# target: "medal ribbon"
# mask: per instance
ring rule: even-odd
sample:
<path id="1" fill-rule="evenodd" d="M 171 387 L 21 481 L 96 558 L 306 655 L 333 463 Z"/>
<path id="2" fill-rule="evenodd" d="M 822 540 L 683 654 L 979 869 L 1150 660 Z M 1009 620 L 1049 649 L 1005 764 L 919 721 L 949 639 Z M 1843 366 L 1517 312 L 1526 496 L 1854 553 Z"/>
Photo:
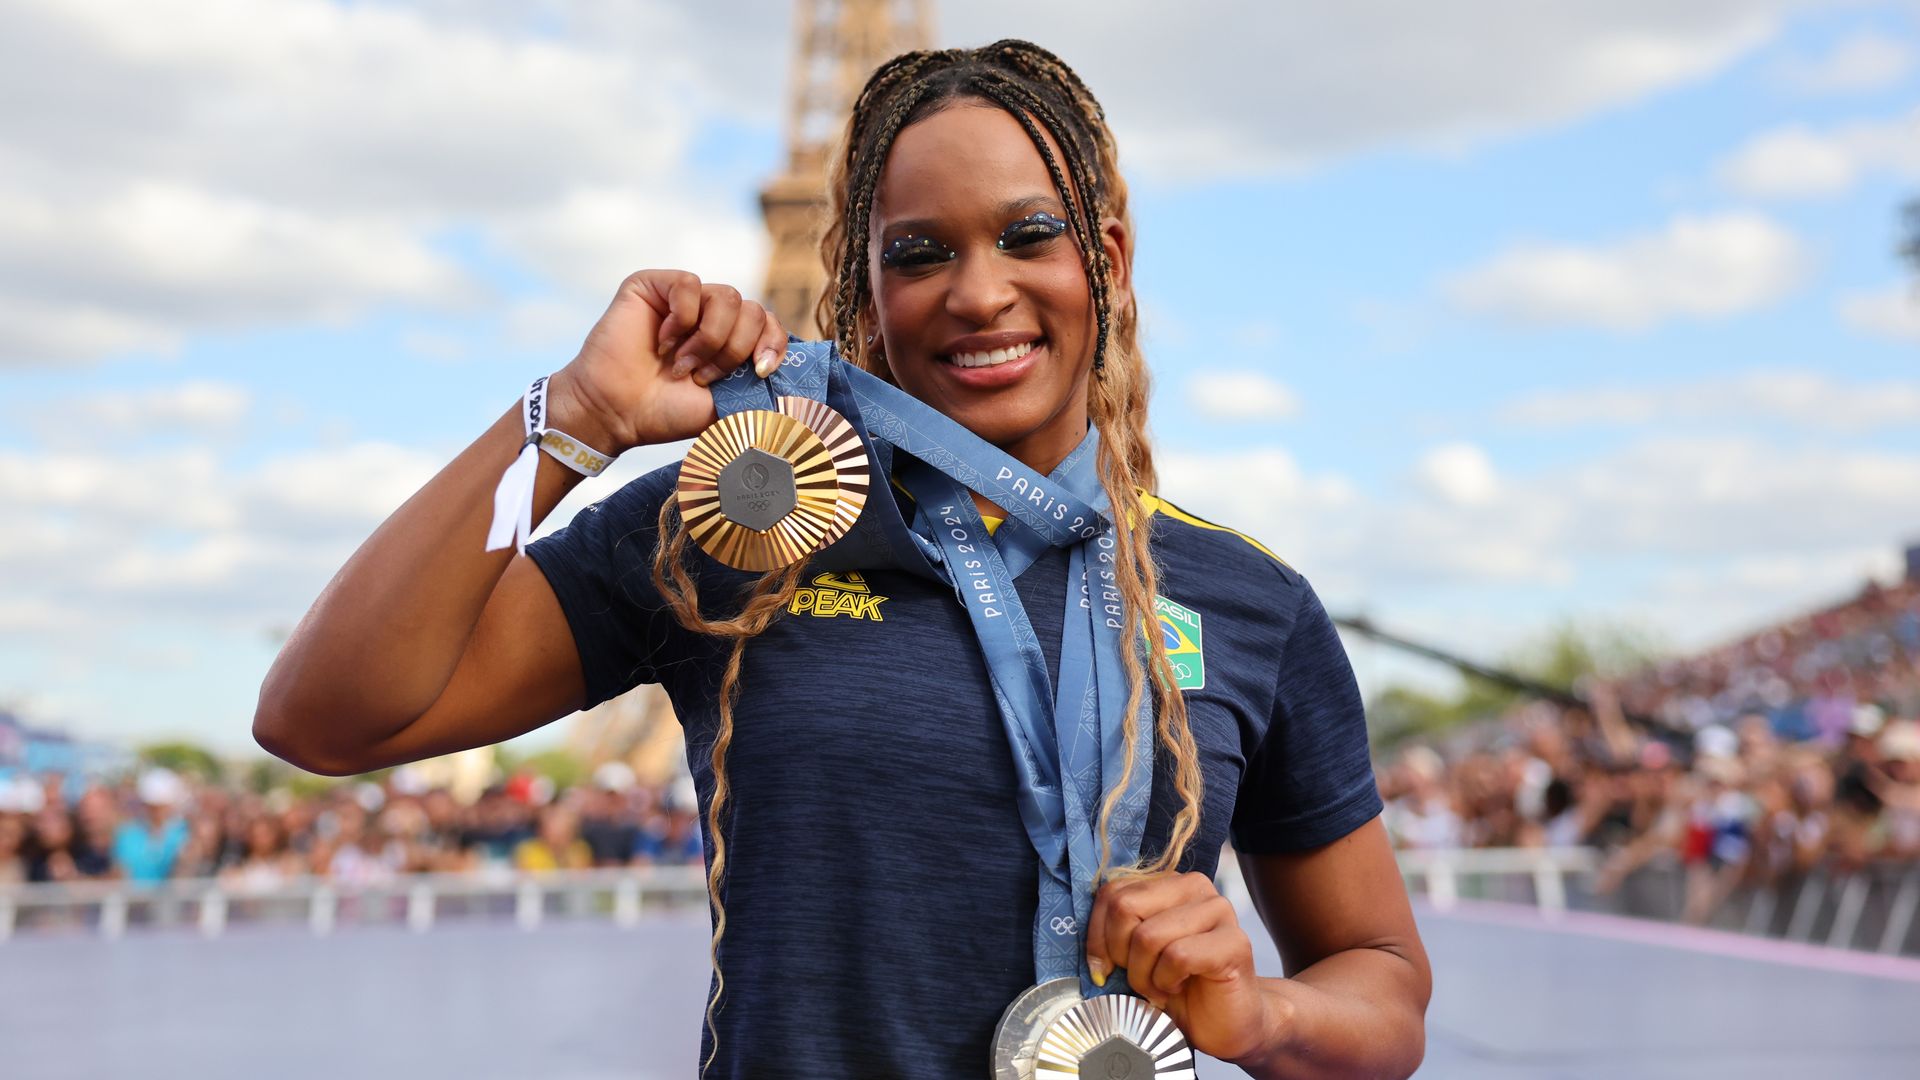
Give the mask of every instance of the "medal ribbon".
<path id="1" fill-rule="evenodd" d="M 1098 820 L 1102 799 L 1124 771 L 1127 689 L 1122 649 L 1129 645 L 1114 568 L 1115 540 L 1096 466 L 1098 435 L 1093 429 L 1054 471 L 1044 477 L 912 396 L 837 357 L 830 343 L 795 341 L 771 380 L 760 380 L 744 367 L 712 388 L 720 416 L 747 408 L 772 408 L 776 394 L 825 400 L 867 437 L 876 477 L 888 476 L 894 448 L 906 453 L 897 474 L 917 505 L 910 530 L 891 512 L 871 512 L 821 557 L 839 569 L 895 565 L 938 578 L 953 588 L 979 639 L 1020 782 L 1019 811 L 1041 865 L 1033 950 L 1037 982 L 1078 975 L 1085 996 L 1125 989 L 1117 978 L 1096 989 L 1085 971 L 1083 941 L 1099 867 Z M 1014 582 L 1049 547 L 1068 548 L 1069 564 L 1057 689 Z M 1136 725 L 1134 772 L 1109 824 L 1110 865 L 1130 866 L 1138 857 L 1151 789 L 1153 739 L 1150 695 L 1143 695 Z M 975 490 L 1010 513 L 996 535 L 989 535 L 971 495 Z"/>

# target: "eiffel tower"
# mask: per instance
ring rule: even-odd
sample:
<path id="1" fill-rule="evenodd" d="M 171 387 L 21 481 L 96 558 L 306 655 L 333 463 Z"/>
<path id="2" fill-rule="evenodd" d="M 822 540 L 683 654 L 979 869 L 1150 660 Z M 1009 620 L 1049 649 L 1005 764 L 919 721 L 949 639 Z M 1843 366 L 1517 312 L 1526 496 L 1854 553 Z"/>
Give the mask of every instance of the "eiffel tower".
<path id="1" fill-rule="evenodd" d="M 798 0 L 786 143 L 786 169 L 761 191 L 761 204 L 772 242 L 763 299 L 789 331 L 804 337 L 821 336 L 813 311 L 827 280 L 818 253 L 827 201 L 825 187 L 828 160 L 843 132 L 854 99 L 875 67 L 899 53 L 929 47 L 932 36 L 931 0 Z"/>

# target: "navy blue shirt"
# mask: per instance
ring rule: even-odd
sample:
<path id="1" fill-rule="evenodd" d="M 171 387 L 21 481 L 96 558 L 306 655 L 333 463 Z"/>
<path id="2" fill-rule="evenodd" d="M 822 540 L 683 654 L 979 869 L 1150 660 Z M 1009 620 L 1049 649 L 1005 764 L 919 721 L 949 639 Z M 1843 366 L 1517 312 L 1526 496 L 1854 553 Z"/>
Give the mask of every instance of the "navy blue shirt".
<path id="1" fill-rule="evenodd" d="M 807 574 L 787 613 L 746 647 L 728 761 L 726 931 L 719 954 L 725 981 L 712 1077 L 821 1076 L 940 1080 L 988 1076 L 990 1036 L 1003 1009 L 1034 981 L 1030 935 L 1037 902 L 1037 858 L 1018 814 L 1011 756 L 976 638 L 950 587 L 900 570 Z M 1358 689 L 1334 627 L 1306 580 L 1250 540 L 1154 500 L 1151 546 L 1160 574 L 1160 629 L 1173 652 L 1204 774 L 1203 816 L 1182 868 L 1214 873 L 1223 841 L 1252 854 L 1312 849 L 1344 836 L 1379 813 Z M 726 643 L 689 635 L 664 607 L 651 575 L 658 508 L 674 489 L 677 465 L 648 474 L 579 514 L 569 526 L 527 548 L 555 591 L 579 650 L 589 704 L 647 682 L 662 684 L 683 723 L 703 821 L 714 784 L 709 764 Z M 1056 676 L 1066 586 L 1066 553 L 1052 551 L 1019 578 L 1018 589 Z M 718 614 L 753 577 L 720 566 L 691 547 L 704 606 Z M 1144 853 L 1162 851 L 1178 804 L 1164 754 L 1156 767 Z"/>

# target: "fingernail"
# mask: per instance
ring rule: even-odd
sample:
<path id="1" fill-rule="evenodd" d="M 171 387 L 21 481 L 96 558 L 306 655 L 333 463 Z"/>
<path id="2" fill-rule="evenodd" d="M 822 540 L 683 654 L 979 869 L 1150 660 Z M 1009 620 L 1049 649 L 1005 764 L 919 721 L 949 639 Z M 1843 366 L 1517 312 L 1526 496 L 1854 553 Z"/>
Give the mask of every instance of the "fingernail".
<path id="1" fill-rule="evenodd" d="M 718 367 L 710 364 L 701 367 L 695 374 L 694 379 L 699 385 L 707 386 L 720 380 L 724 374 Z"/>
<path id="2" fill-rule="evenodd" d="M 757 354 L 754 366 L 755 374 L 764 379 L 774 370 L 780 359 L 780 354 L 771 348 L 764 348 Z"/>
<path id="3" fill-rule="evenodd" d="M 1103 958 L 1095 957 L 1088 957 L 1088 964 L 1092 980 L 1097 987 L 1104 987 L 1105 982 L 1112 969 L 1111 964 Z"/>
<path id="4" fill-rule="evenodd" d="M 693 370 L 697 362 L 695 356 L 683 355 L 675 359 L 671 373 L 676 377 L 684 376 Z"/>

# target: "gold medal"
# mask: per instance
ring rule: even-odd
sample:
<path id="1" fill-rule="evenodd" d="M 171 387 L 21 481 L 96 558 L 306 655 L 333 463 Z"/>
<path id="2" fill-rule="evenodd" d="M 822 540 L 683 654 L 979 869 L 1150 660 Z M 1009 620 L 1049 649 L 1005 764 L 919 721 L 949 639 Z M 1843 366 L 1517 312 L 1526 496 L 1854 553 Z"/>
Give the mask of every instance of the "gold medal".
<path id="1" fill-rule="evenodd" d="M 776 400 L 779 411 L 800 420 L 821 439 L 833 461 L 839 486 L 839 498 L 832 523 L 819 546 L 823 549 L 836 541 L 850 529 L 861 513 L 867 500 L 870 475 L 866 445 L 852 425 L 836 411 L 822 403 L 804 397 L 782 396 Z"/>
<path id="2" fill-rule="evenodd" d="M 764 573 L 806 558 L 846 528 L 838 524 L 843 498 L 841 471 L 833 452 L 808 423 L 786 412 L 751 410 L 729 415 L 704 431 L 683 459 L 677 490 L 679 507 L 691 538 L 714 559 L 737 569 Z M 866 474 L 863 448 L 859 475 L 848 477 L 864 505 Z"/>

